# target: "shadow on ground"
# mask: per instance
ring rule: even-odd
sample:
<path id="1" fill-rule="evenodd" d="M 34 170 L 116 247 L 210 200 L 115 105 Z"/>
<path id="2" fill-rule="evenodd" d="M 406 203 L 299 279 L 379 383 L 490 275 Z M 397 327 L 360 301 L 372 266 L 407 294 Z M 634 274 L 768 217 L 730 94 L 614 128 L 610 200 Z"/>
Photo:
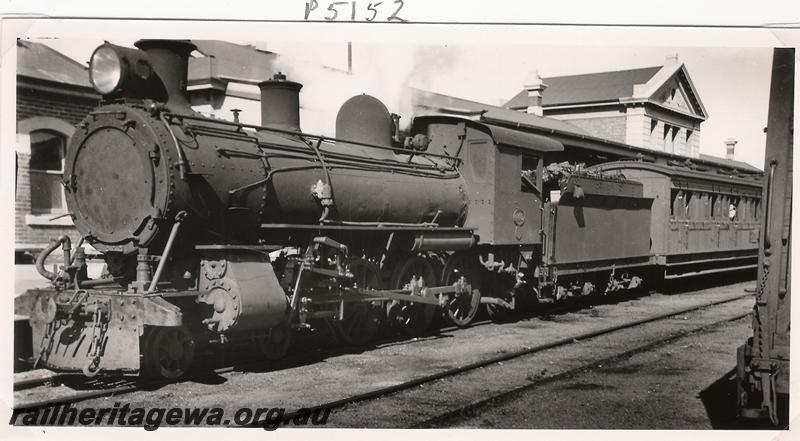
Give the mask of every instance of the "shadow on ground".
<path id="1" fill-rule="evenodd" d="M 713 429 L 730 430 L 779 430 L 767 419 L 760 420 L 737 418 L 736 403 L 737 386 L 736 381 L 736 369 L 733 368 L 699 393 L 699 397 L 705 407 L 708 417 Z M 788 430 L 788 426 L 782 429 Z"/>

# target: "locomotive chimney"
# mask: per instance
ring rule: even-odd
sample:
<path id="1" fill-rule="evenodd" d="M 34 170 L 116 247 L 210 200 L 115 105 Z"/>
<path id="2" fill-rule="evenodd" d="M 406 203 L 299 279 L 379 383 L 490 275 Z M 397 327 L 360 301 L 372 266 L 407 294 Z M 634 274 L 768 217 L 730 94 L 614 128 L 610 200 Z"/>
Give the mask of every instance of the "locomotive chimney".
<path id="1" fill-rule="evenodd" d="M 258 84 L 261 92 L 261 125 L 266 127 L 299 132 L 300 128 L 299 105 L 299 92 L 303 86 L 299 83 L 287 80 L 285 75 L 279 72 L 272 77 L 272 79 L 264 81 Z"/>
<path id="2" fill-rule="evenodd" d="M 726 145 L 726 159 L 731 160 L 735 159 L 734 158 L 735 152 L 735 145 L 739 142 L 735 139 L 733 138 L 729 138 L 724 141 Z"/>
<path id="3" fill-rule="evenodd" d="M 188 40 L 143 39 L 136 42 L 135 46 L 145 52 L 152 67 L 164 86 L 167 96 L 167 105 L 171 107 L 191 109 L 187 94 L 188 60 L 189 54 L 197 48 Z"/>
<path id="4" fill-rule="evenodd" d="M 539 116 L 543 116 L 542 98 L 542 94 L 548 85 L 544 83 L 542 79 L 539 75 L 538 71 L 535 71 L 529 78 L 524 87 L 527 91 L 528 95 L 528 105 L 526 109 L 526 113 Z"/>

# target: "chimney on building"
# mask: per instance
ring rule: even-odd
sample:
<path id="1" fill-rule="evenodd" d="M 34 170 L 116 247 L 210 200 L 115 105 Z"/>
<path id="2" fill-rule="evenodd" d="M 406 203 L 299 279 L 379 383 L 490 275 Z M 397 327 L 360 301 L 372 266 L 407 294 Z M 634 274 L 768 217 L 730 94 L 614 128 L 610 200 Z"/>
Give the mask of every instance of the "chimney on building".
<path id="1" fill-rule="evenodd" d="M 678 53 L 674 53 L 674 54 L 666 56 L 664 65 L 667 66 L 674 65 L 679 63 L 679 58 Z"/>
<path id="2" fill-rule="evenodd" d="M 724 141 L 726 145 L 726 159 L 731 160 L 735 159 L 734 158 L 735 152 L 735 145 L 739 142 L 735 139 L 733 138 L 729 138 Z"/>
<path id="3" fill-rule="evenodd" d="M 545 85 L 537 70 L 532 74 L 526 82 L 525 88 L 528 94 L 528 105 L 526 109 L 526 113 L 539 116 L 543 116 L 542 97 L 542 93 L 548 86 L 546 83 Z"/>
<path id="4" fill-rule="evenodd" d="M 267 41 L 263 40 L 247 40 L 243 43 L 250 46 L 254 49 L 264 52 L 269 52 Z"/>

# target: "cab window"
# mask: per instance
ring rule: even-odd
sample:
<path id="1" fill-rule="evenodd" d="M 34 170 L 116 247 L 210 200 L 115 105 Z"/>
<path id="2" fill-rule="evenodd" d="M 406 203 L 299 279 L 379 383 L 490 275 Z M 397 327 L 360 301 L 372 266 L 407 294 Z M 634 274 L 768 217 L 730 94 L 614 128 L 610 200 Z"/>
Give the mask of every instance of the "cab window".
<path id="1" fill-rule="evenodd" d="M 521 192 L 528 193 L 540 194 L 541 190 L 540 161 L 538 157 L 530 155 L 521 155 L 522 162 L 521 171 Z"/>

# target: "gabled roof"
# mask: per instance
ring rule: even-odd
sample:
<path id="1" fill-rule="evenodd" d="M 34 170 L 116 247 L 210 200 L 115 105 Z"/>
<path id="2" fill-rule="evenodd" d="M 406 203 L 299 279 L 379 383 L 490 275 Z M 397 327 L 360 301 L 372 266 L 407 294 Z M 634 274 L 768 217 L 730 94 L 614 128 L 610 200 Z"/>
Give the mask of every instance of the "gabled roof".
<path id="1" fill-rule="evenodd" d="M 272 77 L 275 72 L 274 66 L 277 54 L 247 45 L 243 45 L 217 40 L 191 40 L 198 47 L 197 52 L 189 61 L 188 81 L 192 84 L 208 82 L 214 80 L 238 80 L 242 82 L 253 83 L 264 81 Z"/>
<path id="2" fill-rule="evenodd" d="M 589 135 L 582 129 L 567 122 L 517 111 L 505 108 L 440 94 L 410 87 L 410 91 L 412 95 L 412 104 L 415 108 L 417 114 L 432 113 L 441 113 L 447 109 L 458 109 L 464 111 L 458 113 L 477 112 L 484 111 L 481 118 L 493 120 L 501 120 L 508 123 L 535 129 L 556 130 L 582 136 Z"/>
<path id="3" fill-rule="evenodd" d="M 542 107 L 546 108 L 574 106 L 605 103 L 640 103 L 645 102 L 704 121 L 709 116 L 698 95 L 684 64 L 678 62 L 676 58 L 671 58 L 662 66 L 578 75 L 545 78 L 541 81 L 548 86 L 542 93 Z M 523 89 L 504 106 L 512 109 L 523 109 L 529 106 L 528 91 Z M 678 100 L 673 99 L 677 92 Z"/>
<path id="4" fill-rule="evenodd" d="M 634 85 L 647 83 L 662 67 L 660 66 L 636 69 L 545 78 L 541 80 L 548 86 L 542 94 L 542 106 L 548 106 L 616 101 L 621 97 L 632 97 L 634 92 Z M 503 106 L 515 109 L 527 108 L 529 100 L 527 91 L 524 89 Z"/>
<path id="5" fill-rule="evenodd" d="M 71 58 L 55 50 L 44 44 L 18 39 L 17 44 L 17 75 L 26 77 L 46 81 L 83 87 L 91 89 L 87 67 L 77 62 Z"/>

